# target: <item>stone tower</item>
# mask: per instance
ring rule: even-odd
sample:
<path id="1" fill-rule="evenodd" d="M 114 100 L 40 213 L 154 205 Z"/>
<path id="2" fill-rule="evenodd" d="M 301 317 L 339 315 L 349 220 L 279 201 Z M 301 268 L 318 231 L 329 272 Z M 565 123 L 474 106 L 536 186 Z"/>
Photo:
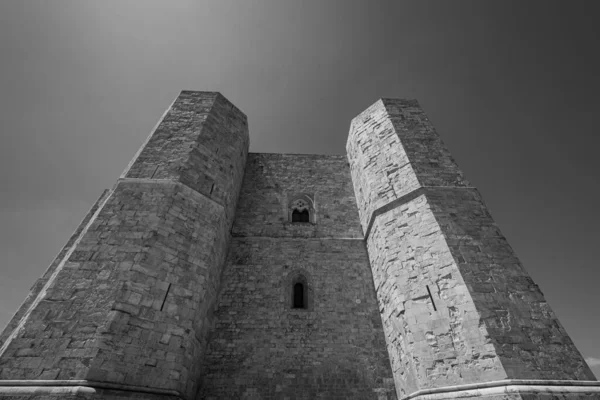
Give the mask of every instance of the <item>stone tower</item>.
<path id="1" fill-rule="evenodd" d="M 104 192 L 0 336 L 0 399 L 420 399 L 480 398 L 497 399 L 600 399 L 600 385 L 492 220 L 477 190 L 468 184 L 416 101 L 381 99 L 351 122 L 347 156 L 248 153 L 247 117 L 217 92 L 181 92 L 113 188 Z"/>

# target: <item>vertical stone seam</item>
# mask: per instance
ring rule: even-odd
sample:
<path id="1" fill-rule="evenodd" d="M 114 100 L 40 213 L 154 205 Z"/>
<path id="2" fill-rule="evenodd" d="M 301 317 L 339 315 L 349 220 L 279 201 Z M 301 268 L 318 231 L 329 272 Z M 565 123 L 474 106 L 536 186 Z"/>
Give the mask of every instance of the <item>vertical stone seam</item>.
<path id="1" fill-rule="evenodd" d="M 427 189 L 431 188 L 442 189 L 468 189 L 466 187 L 441 186 L 439 187 L 423 187 L 423 192 L 422 194 L 426 203 L 428 211 L 432 214 L 434 222 L 438 232 L 441 234 L 441 241 L 443 242 L 444 250 L 451 256 L 455 268 L 458 273 L 457 276 L 463 287 L 468 288 L 467 284 L 464 280 L 462 272 L 460 270 L 458 261 L 455 257 L 448 243 L 448 239 L 444 230 L 440 225 L 438 219 L 431 208 L 430 202 L 427 196 Z M 480 335 L 484 341 L 494 346 L 494 354 L 497 367 L 501 369 L 505 376 L 508 376 L 501 357 L 499 353 L 497 344 L 494 338 L 489 334 L 487 322 L 481 315 L 480 309 L 478 308 L 477 303 L 473 298 L 471 290 L 467 290 L 465 294 L 469 301 L 472 305 L 478 316 L 479 321 L 478 328 Z M 472 186 L 468 188 L 478 190 Z"/>
<path id="2" fill-rule="evenodd" d="M 205 360 L 208 346 L 214 333 L 216 321 L 214 317 L 214 313 L 219 304 L 221 293 L 223 289 L 223 279 L 224 271 L 229 266 L 227 262 L 232 242 L 232 230 L 235 223 L 235 219 L 237 208 L 242 191 L 242 188 L 248 161 L 249 145 L 249 128 L 247 128 L 247 135 L 241 135 L 246 156 L 243 164 L 242 173 L 238 189 L 231 201 L 231 204 L 221 204 L 212 199 L 212 196 L 197 192 L 223 207 L 223 213 L 225 220 L 227 220 L 229 208 L 232 213 L 231 218 L 226 227 L 226 241 L 222 259 L 219 263 L 219 272 L 216 277 L 214 282 L 215 292 L 213 297 L 212 304 L 208 301 L 207 311 L 202 321 L 203 325 L 208 322 L 204 337 L 204 344 L 194 333 L 193 337 L 200 345 L 203 358 L 197 369 L 198 375 L 195 382 L 195 398 L 202 389 L 204 377 L 206 370 Z M 198 136 L 199 137 L 202 131 L 209 122 L 214 122 L 216 126 L 220 126 L 219 121 L 212 111 L 218 102 L 229 103 L 230 105 L 228 112 L 230 116 L 236 110 L 246 117 L 247 124 L 247 116 L 238 108 L 224 96 L 219 92 L 215 92 L 214 100 L 207 114 L 207 118 L 201 126 Z M 227 118 L 225 128 L 231 132 L 231 119 Z M 185 163 L 187 164 L 191 156 L 191 152 L 195 148 L 191 148 Z M 209 292 L 205 291 L 202 301 L 205 303 Z M 196 140 L 196 148 L 198 144 L 198 140 Z"/>
<path id="3" fill-rule="evenodd" d="M 172 108 L 174 104 L 180 96 L 181 94 L 180 92 L 175 98 L 170 105 L 164 112 L 150 133 L 140 147 L 119 178 L 125 178 L 127 174 L 142 152 L 160 125 L 163 121 L 165 117 Z"/>
<path id="4" fill-rule="evenodd" d="M 448 160 L 455 165 L 458 175 L 466 185 L 470 185 L 463 172 L 445 144 L 442 138 L 436 130 L 434 125 L 429 118 L 429 117 L 425 112 L 423 108 L 416 99 L 408 101 L 414 101 L 416 106 L 421 110 L 426 120 L 424 126 L 429 125 L 432 130 L 434 138 L 440 139 L 440 150 L 445 150 L 448 154 Z M 385 100 L 393 101 L 395 99 L 382 99 L 379 100 L 382 102 L 384 111 L 387 116 L 387 120 L 391 122 L 394 117 L 391 114 Z M 398 138 L 400 145 L 404 150 L 404 145 L 401 136 L 392 122 L 391 124 L 392 128 Z M 420 186 L 423 186 L 421 174 L 414 173 Z M 413 161 L 409 158 L 407 153 L 408 163 L 414 171 L 413 165 Z"/>
<path id="5" fill-rule="evenodd" d="M 393 387 L 393 391 L 399 400 L 396 384 L 394 377 L 394 373 L 390 351 L 392 344 L 388 342 L 388 337 L 385 330 L 385 323 L 383 315 L 381 311 L 381 305 L 379 302 L 379 298 L 376 285 L 370 256 L 369 255 L 368 246 L 366 240 L 363 240 L 363 244 L 367 258 L 367 265 L 368 267 L 367 274 L 370 278 L 372 293 L 374 297 L 377 314 L 381 323 L 380 330 L 380 335 L 383 335 L 383 340 L 386 358 L 391 378 L 394 384 Z M 388 388 L 391 393 L 392 388 Z M 383 386 L 385 390 L 385 382 Z"/>
<path id="6" fill-rule="evenodd" d="M 45 284 L 42 288 L 21 319 L 19 323 L 8 337 L 0 349 L 0 359 L 12 341 L 23 328 L 30 314 L 41 301 L 46 294 L 47 290 L 51 286 L 58 275 L 62 270 L 65 264 L 77 247 L 83 237 L 87 232 L 92 223 L 94 222 L 103 208 L 114 192 L 114 190 L 110 190 L 109 194 L 99 203 L 96 211 L 92 216 L 71 247 L 65 255 Z"/>
<path id="7" fill-rule="evenodd" d="M 215 118 L 212 113 L 216 103 L 219 99 L 220 93 L 216 92 L 208 92 L 211 93 L 215 93 L 215 95 L 209 109 L 206 114 L 206 118 L 199 126 L 197 131 L 197 135 L 193 141 L 193 145 L 186 154 L 186 157 L 182 164 L 182 168 L 189 166 L 193 151 L 197 149 L 199 142 L 200 137 L 203 131 L 211 118 L 211 116 L 214 121 Z M 212 193 L 208 195 L 199 191 L 195 189 L 191 189 L 201 194 L 205 197 L 212 200 Z M 225 215 L 227 212 L 227 205 L 222 205 L 225 211 Z M 179 175 L 178 180 L 181 183 L 181 175 Z M 182 184 L 189 187 L 189 186 L 183 182 Z M 214 199 L 213 202 L 217 202 Z"/>
<path id="8" fill-rule="evenodd" d="M 223 204 L 226 218 L 228 207 L 232 210 L 231 220 L 228 225 L 229 238 L 226 249 L 228 251 L 233 228 L 235 223 L 235 217 L 240 196 L 241 196 L 243 183 L 248 161 L 249 147 L 250 143 L 249 126 L 247 128 L 247 135 L 241 135 L 242 139 L 242 144 L 245 148 L 245 157 L 243 169 L 239 187 L 234 199 L 232 196 L 232 204 Z M 229 116 L 236 110 L 244 116 L 248 126 L 248 119 L 245 113 L 244 113 L 223 95 L 219 92 L 215 92 L 216 95 L 212 104 L 208 112 L 206 120 L 202 126 L 202 130 L 211 118 L 218 126 L 218 121 L 212 111 L 218 101 L 222 101 L 226 106 L 229 102 Z M 227 117 L 227 129 L 231 132 L 231 119 Z M 191 150 L 188 154 L 188 161 L 191 156 Z M 221 270 L 221 276 L 222 274 L 225 263 L 223 264 Z M 226 263 L 226 256 L 223 262 Z M 209 194 L 208 198 L 213 198 Z"/>
<path id="9" fill-rule="evenodd" d="M 420 174 L 418 174 L 413 166 L 413 161 L 411 156 L 409 156 L 401 137 L 397 130 L 392 121 L 393 116 L 390 113 L 383 98 L 379 100 L 382 102 L 384 112 L 387 117 L 387 121 L 389 121 L 392 129 L 397 137 L 401 148 L 405 153 L 408 160 L 407 164 L 410 166 L 414 175 L 419 186 L 419 189 L 424 187 Z M 422 110 L 424 114 L 431 126 L 433 126 L 422 108 L 418 102 L 417 103 L 418 108 Z M 439 134 L 434 131 L 435 135 L 436 133 L 439 138 Z M 393 100 L 392 98 L 388 100 Z"/>

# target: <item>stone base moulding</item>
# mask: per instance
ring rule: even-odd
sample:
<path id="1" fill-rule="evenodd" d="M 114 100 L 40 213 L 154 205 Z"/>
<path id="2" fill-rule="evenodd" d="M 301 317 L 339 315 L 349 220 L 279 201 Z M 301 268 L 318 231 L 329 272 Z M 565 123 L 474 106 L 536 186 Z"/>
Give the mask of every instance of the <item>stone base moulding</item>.
<path id="1" fill-rule="evenodd" d="M 460 398 L 466 399 L 473 398 L 483 398 L 492 396 L 507 395 L 532 395 L 577 396 L 594 396 L 593 399 L 600 399 L 600 381 L 545 380 L 503 380 L 496 381 L 420 390 L 409 395 L 401 398 L 401 400 L 436 400 Z"/>
<path id="2" fill-rule="evenodd" d="M 28 395 L 53 395 L 98 394 L 99 391 L 107 390 L 134 393 L 141 395 L 154 395 L 162 399 L 183 400 L 184 398 L 179 392 L 172 390 L 110 383 L 85 380 L 0 380 L 0 399 L 5 395 L 9 396 Z"/>

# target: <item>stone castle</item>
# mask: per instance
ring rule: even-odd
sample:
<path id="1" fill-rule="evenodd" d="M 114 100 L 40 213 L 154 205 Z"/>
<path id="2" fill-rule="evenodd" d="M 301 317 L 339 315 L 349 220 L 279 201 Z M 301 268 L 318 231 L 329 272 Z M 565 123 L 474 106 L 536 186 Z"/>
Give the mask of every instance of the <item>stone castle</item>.
<path id="1" fill-rule="evenodd" d="M 478 191 L 468 183 L 416 100 L 381 99 L 351 121 L 346 156 L 248 153 L 249 136 L 246 116 L 219 93 L 182 91 L 112 189 L 103 193 L 0 336 L 0 399 L 40 399 L 404 399 L 600 399 L 600 384 L 492 219 Z"/>

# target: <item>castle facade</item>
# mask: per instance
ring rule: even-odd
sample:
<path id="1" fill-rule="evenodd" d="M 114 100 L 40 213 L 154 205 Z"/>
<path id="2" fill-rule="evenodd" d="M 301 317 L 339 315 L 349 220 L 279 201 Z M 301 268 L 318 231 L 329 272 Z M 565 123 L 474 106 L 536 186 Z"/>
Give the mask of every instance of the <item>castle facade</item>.
<path id="1" fill-rule="evenodd" d="M 178 96 L 112 189 L 103 193 L 0 336 L 0 399 L 208 399 L 495 399 L 600 399 L 600 385 L 492 218 L 476 188 L 467 181 L 416 100 L 381 99 L 351 121 L 346 156 L 250 153 L 247 117 L 219 93 L 184 91 Z"/>

